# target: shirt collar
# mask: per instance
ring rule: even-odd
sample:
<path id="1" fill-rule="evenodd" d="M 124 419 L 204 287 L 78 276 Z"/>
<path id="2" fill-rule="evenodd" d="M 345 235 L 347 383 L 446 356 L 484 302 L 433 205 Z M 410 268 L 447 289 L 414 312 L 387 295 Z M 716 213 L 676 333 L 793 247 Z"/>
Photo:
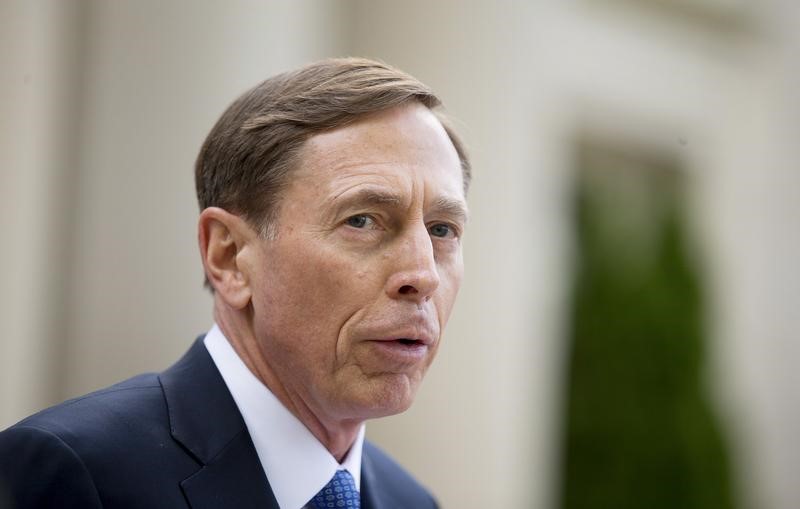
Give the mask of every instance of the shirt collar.
<path id="1" fill-rule="evenodd" d="M 337 470 L 346 469 L 354 478 L 356 487 L 360 490 L 362 448 L 365 432 L 363 423 L 344 461 L 340 464 L 301 422 L 289 412 L 267 387 L 253 375 L 232 347 L 218 326 L 215 323 L 204 339 L 204 343 L 227 386 L 242 416 L 255 447 L 258 456 L 280 508 L 301 508 L 329 482 Z"/>

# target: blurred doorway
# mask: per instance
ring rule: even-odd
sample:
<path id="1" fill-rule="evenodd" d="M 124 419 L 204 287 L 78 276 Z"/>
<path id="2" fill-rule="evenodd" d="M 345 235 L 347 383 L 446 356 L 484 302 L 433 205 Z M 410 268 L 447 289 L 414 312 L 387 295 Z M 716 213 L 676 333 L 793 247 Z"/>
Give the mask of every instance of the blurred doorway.
<path id="1" fill-rule="evenodd" d="M 705 351 L 703 279 L 689 248 L 683 204 L 686 181 L 679 160 L 669 155 L 614 147 L 584 140 L 577 143 L 577 176 L 574 196 L 576 252 L 570 316 L 570 341 L 561 506 L 565 509 L 643 508 L 724 509 L 735 507 L 731 497 L 728 455 L 707 396 L 704 373 Z"/>

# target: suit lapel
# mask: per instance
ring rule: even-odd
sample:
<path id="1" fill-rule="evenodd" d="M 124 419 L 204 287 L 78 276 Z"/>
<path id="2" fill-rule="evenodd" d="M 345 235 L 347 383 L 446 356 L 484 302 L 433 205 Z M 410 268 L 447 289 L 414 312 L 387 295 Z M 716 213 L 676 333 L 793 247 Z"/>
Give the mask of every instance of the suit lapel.
<path id="1" fill-rule="evenodd" d="M 226 507 L 246 508 L 251 507 L 279 509 L 243 420 L 223 380 L 200 337 L 184 357 L 159 376 L 167 404 L 171 434 L 201 465 L 201 469 L 180 483 L 183 491 L 192 508 L 196 509 Z"/>
<path id="2" fill-rule="evenodd" d="M 182 482 L 181 486 L 190 505 L 194 509 L 243 508 L 279 509 L 257 456 L 254 451 L 252 441 L 245 430 L 236 436 L 219 455 L 195 474 Z"/>

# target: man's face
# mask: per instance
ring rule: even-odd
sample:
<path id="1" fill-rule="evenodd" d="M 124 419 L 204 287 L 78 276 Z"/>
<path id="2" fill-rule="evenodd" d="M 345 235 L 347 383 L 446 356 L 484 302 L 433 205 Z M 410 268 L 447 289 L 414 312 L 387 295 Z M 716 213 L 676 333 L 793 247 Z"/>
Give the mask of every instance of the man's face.
<path id="1" fill-rule="evenodd" d="M 461 237 L 467 218 L 459 156 L 435 116 L 422 105 L 408 104 L 312 137 L 305 145 L 279 207 L 274 238 L 260 239 L 249 257 L 251 274 L 253 325 L 261 353 L 273 379 L 296 404 L 304 405 L 321 419 L 363 419 L 394 414 L 407 409 L 436 352 L 463 276 Z"/>

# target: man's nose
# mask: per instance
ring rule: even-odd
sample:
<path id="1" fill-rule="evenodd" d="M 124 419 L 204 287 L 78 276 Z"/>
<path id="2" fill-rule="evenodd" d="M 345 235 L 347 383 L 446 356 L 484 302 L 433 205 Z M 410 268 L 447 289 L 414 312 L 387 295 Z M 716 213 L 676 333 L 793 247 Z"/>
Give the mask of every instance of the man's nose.
<path id="1" fill-rule="evenodd" d="M 432 240 L 424 224 L 410 232 L 401 239 L 398 249 L 390 255 L 393 270 L 387 282 L 387 292 L 391 298 L 419 302 L 423 302 L 429 298 L 439 285 L 440 279 L 438 274 Z"/>

